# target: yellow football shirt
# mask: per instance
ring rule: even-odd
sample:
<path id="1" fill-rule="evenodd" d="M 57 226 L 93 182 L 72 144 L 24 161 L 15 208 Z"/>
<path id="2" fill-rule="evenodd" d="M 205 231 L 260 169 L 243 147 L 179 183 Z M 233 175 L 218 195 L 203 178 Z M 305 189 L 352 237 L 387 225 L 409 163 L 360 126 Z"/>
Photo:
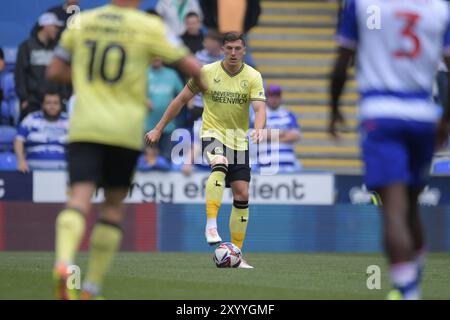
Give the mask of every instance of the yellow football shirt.
<path id="1" fill-rule="evenodd" d="M 161 19 L 147 14 L 136 9 L 109 5 L 80 13 L 78 20 L 73 23 L 72 27 L 65 30 L 62 35 L 59 47 L 56 51 L 56 55 L 71 62 L 73 84 L 76 97 L 73 113 L 70 119 L 69 142 L 91 142 L 111 145 L 138 150 L 142 149 L 146 108 L 146 86 L 148 67 L 154 57 L 161 57 L 166 64 L 174 63 L 188 54 L 188 50 L 183 46 L 179 39 L 167 32 Z"/>
<path id="2" fill-rule="evenodd" d="M 219 61 L 203 66 L 201 71 L 203 80 L 207 83 L 208 89 L 203 95 L 204 108 L 202 118 L 201 138 L 210 137 L 218 140 L 231 149 L 240 151 L 248 149 L 249 109 L 251 101 L 259 100 L 266 101 L 265 96 L 262 77 L 258 71 L 246 64 L 243 64 L 240 70 L 234 75 L 229 74 L 225 69 L 222 61 Z M 192 78 L 187 84 L 192 92 L 197 93 L 199 90 Z"/>

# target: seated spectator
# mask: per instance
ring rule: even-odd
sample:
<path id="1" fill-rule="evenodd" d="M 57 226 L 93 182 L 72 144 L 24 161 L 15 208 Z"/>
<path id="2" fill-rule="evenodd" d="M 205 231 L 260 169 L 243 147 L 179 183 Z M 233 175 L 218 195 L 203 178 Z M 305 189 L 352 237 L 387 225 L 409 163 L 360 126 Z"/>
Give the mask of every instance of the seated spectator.
<path id="1" fill-rule="evenodd" d="M 267 132 L 265 137 L 258 147 L 258 165 L 260 169 L 271 166 L 275 168 L 278 163 L 279 173 L 288 172 L 295 172 L 301 170 L 301 166 L 295 154 L 294 144 L 301 140 L 301 132 L 295 115 L 287 110 L 281 103 L 282 99 L 282 91 L 280 86 L 274 85 L 270 85 L 266 90 L 267 98 L 266 119 L 266 124 Z M 275 143 L 277 139 L 279 143 Z"/>
<path id="2" fill-rule="evenodd" d="M 49 92 L 44 95 L 44 99 L 42 105 L 42 110 L 29 114 L 20 124 L 14 145 L 17 161 L 18 170 L 24 173 L 36 169 L 64 169 L 66 166 L 66 147 L 69 123 L 67 114 L 62 111 L 62 106 L 60 96 L 53 92 Z"/>
<path id="3" fill-rule="evenodd" d="M 197 13 L 193 12 L 189 12 L 186 16 L 185 21 L 186 31 L 181 37 L 184 43 L 190 50 L 194 54 L 199 51 L 203 49 L 203 43 L 204 37 L 201 28 L 202 26 L 200 17 Z"/>
<path id="4" fill-rule="evenodd" d="M 183 89 L 183 84 L 176 71 L 163 65 L 161 58 L 156 58 L 153 62 L 152 66 L 149 70 L 148 77 L 148 109 L 149 109 L 146 126 L 146 132 L 153 129 L 162 117 L 167 107 L 170 103 Z M 171 138 L 171 134 L 174 129 L 176 129 L 176 123 L 174 119 L 165 127 L 158 144 L 158 147 L 162 156 L 165 157 L 170 163 L 172 146 Z"/>
<path id="5" fill-rule="evenodd" d="M 199 4 L 197 0 L 159 0 L 155 8 L 158 14 L 162 17 L 165 22 L 167 26 L 169 26 L 172 32 L 179 36 L 185 33 L 186 29 L 185 23 L 185 19 L 188 13 L 193 12 L 198 14 L 202 21 L 202 12 L 200 8 Z"/>
<path id="6" fill-rule="evenodd" d="M 168 171 L 171 169 L 171 165 L 169 161 L 165 158 L 159 155 L 159 149 L 154 146 L 145 146 L 144 154 L 139 157 L 137 165 L 137 170 L 142 171 L 152 171 L 154 170 L 159 171 Z"/>

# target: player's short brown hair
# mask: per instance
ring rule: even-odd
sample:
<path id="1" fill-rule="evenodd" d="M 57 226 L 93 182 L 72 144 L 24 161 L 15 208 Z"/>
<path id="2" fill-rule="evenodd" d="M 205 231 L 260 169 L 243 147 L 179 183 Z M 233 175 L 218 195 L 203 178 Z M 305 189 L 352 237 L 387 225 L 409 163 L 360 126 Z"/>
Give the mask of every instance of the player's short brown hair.
<path id="1" fill-rule="evenodd" d="M 224 45 L 228 42 L 232 42 L 237 40 L 241 40 L 245 48 L 246 44 L 243 33 L 235 32 L 229 32 L 224 34 L 222 44 Z"/>

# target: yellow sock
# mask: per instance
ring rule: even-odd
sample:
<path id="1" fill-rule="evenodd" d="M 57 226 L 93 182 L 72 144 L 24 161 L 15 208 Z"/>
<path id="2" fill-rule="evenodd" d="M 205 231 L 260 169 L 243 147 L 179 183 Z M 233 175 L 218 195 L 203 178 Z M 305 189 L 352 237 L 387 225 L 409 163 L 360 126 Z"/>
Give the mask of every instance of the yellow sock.
<path id="1" fill-rule="evenodd" d="M 121 242 L 122 236 L 122 232 L 119 226 L 101 221 L 96 224 L 96 225 L 92 233 L 90 241 L 90 253 L 87 273 L 85 282 L 96 285 L 100 288 L 105 274 L 108 269 Z"/>
<path id="2" fill-rule="evenodd" d="M 63 209 L 58 216 L 56 220 L 56 239 L 55 243 L 56 255 L 56 263 L 65 263 L 70 264 L 74 263 L 75 257 L 77 252 L 85 230 L 85 218 L 81 212 L 73 209 Z"/>
<path id="3" fill-rule="evenodd" d="M 217 219 L 219 209 L 221 205 L 222 200 L 223 192 L 225 188 L 225 178 L 227 171 L 226 165 L 220 164 L 214 166 L 210 175 L 207 181 L 205 189 L 206 205 L 206 209 L 207 219 Z"/>
<path id="4" fill-rule="evenodd" d="M 247 201 L 238 201 L 234 200 L 231 213 L 229 223 L 231 238 L 231 242 L 233 243 L 241 249 L 242 249 L 249 217 L 249 210 Z"/>

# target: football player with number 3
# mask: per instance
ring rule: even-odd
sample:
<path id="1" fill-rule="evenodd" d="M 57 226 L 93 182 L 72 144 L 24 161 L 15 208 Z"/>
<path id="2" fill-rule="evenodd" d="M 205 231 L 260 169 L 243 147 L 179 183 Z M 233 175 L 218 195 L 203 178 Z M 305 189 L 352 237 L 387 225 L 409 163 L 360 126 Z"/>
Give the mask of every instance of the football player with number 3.
<path id="1" fill-rule="evenodd" d="M 420 283 L 425 257 L 425 244 L 417 201 L 420 193 L 425 184 L 434 149 L 442 146 L 448 137 L 450 125 L 450 109 L 448 104 L 440 118 L 438 108 L 432 101 L 432 85 L 442 53 L 446 63 L 450 68 L 450 11 L 447 3 L 441 0 L 398 0 L 394 1 L 376 0 L 347 0 L 344 5 L 338 32 L 339 48 L 334 70 L 331 76 L 331 102 L 330 133 L 337 138 L 337 124 L 345 121 L 339 110 L 339 101 L 347 76 L 347 68 L 353 56 L 357 56 L 357 79 L 360 96 L 360 111 L 362 151 L 365 168 L 365 183 L 369 188 L 378 192 L 382 200 L 384 246 L 390 266 L 390 276 L 394 289 L 388 298 L 420 299 Z"/>

